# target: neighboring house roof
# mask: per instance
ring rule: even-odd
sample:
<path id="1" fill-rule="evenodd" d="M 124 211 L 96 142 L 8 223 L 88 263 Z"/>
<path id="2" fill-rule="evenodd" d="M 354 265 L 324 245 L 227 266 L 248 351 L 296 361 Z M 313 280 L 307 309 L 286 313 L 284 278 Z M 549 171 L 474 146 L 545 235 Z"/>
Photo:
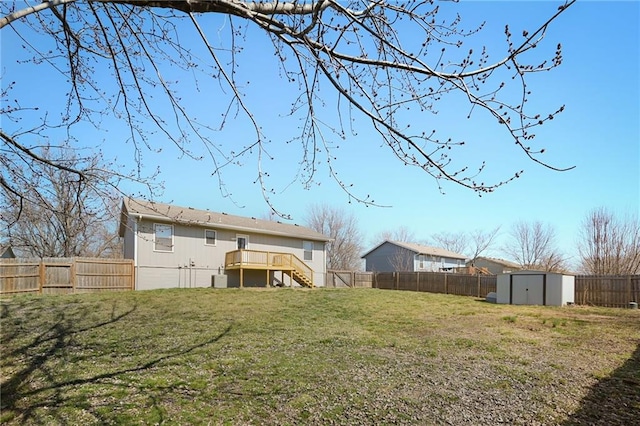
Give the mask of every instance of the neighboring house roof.
<path id="1" fill-rule="evenodd" d="M 386 240 L 360 257 L 364 258 L 377 249 L 383 245 L 388 243 L 404 248 L 413 252 L 419 255 L 428 255 L 440 257 L 444 257 L 458 259 L 466 259 L 466 256 L 461 254 L 440 248 L 411 243 L 388 240 Z"/>
<path id="2" fill-rule="evenodd" d="M 124 235 L 126 224 L 126 215 L 137 216 L 145 219 L 165 221 L 187 225 L 207 227 L 221 229 L 226 229 L 272 235 L 285 236 L 318 241 L 330 241 L 331 239 L 323 234 L 306 227 L 293 224 L 289 224 L 273 221 L 232 215 L 206 210 L 199 210 L 188 207 L 182 207 L 163 203 L 151 202 L 129 198 L 125 198 L 123 202 L 120 225 L 120 236 Z"/>
<path id="3" fill-rule="evenodd" d="M 496 264 L 501 265 L 505 267 L 512 268 L 521 269 L 521 266 L 516 263 L 502 259 L 486 257 L 479 257 L 475 259 L 477 260 L 483 260 L 488 262 L 492 262 Z M 473 261 L 471 261 L 467 263 L 473 263 Z"/>
<path id="4" fill-rule="evenodd" d="M 0 245 L 0 258 L 14 258 L 16 257 L 13 251 L 11 246 L 7 245 Z"/>

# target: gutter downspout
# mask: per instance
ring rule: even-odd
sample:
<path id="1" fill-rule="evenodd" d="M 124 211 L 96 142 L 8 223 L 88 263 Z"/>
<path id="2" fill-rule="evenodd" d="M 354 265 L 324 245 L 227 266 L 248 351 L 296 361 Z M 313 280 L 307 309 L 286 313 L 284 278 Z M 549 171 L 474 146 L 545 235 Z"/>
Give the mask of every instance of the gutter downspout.
<path id="1" fill-rule="evenodd" d="M 134 286 L 135 290 L 138 290 L 139 269 L 138 262 L 138 222 L 142 219 L 139 214 L 136 219 L 134 216 L 133 225 L 134 238 L 133 251 L 134 265 L 135 275 L 135 279 L 134 277 L 135 282 Z"/>

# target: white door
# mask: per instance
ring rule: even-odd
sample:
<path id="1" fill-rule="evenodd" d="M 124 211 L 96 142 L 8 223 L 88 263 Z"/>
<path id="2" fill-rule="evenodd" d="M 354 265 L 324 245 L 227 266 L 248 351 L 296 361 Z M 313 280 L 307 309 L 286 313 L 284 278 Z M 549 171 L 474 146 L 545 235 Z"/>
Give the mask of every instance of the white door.
<path id="1" fill-rule="evenodd" d="M 239 250 L 243 250 L 248 249 L 249 239 L 250 238 L 246 235 L 242 235 L 238 234 L 236 238 L 237 242 L 237 249 Z"/>
<path id="2" fill-rule="evenodd" d="M 511 303 L 515 305 L 544 305 L 544 275 L 512 275 L 512 299 Z"/>

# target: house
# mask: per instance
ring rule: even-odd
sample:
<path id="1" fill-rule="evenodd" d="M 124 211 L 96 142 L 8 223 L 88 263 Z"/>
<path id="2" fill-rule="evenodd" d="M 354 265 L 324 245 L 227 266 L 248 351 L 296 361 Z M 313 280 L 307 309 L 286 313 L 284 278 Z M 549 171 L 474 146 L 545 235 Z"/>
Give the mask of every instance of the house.
<path id="1" fill-rule="evenodd" d="M 135 289 L 148 289 L 186 287 L 228 287 L 302 286 L 311 287 L 324 285 L 326 270 L 326 243 L 331 239 L 307 227 L 178 206 L 126 198 L 122 205 L 119 234 L 124 240 L 124 258 L 135 260 Z"/>
<path id="2" fill-rule="evenodd" d="M 484 269 L 488 270 L 491 274 L 495 275 L 517 271 L 522 269 L 518 264 L 503 259 L 499 259 L 486 257 L 479 257 L 474 260 L 467 262 L 467 266 L 471 267 L 475 267 L 480 269 Z"/>
<path id="3" fill-rule="evenodd" d="M 14 258 L 16 257 L 11 246 L 7 245 L 4 245 L 0 244 L 0 258 Z"/>
<path id="4" fill-rule="evenodd" d="M 366 271 L 385 272 L 435 272 L 452 271 L 453 269 L 464 265 L 466 259 L 464 255 L 439 248 L 404 242 L 386 240 L 362 256 L 366 263 Z"/>

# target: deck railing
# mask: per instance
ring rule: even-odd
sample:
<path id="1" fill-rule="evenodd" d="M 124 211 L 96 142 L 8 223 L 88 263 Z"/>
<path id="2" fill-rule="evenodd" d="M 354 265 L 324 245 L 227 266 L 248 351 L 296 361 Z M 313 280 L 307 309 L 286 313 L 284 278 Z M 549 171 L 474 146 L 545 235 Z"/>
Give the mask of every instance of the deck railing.
<path id="1" fill-rule="evenodd" d="M 310 282 L 313 282 L 313 270 L 305 263 L 296 256 L 291 254 L 291 263 L 295 271 L 300 274 L 305 276 Z"/>
<path id="2" fill-rule="evenodd" d="M 304 262 L 295 255 L 290 253 L 250 250 L 234 250 L 236 251 L 227 252 L 225 256 L 225 269 L 237 269 L 241 268 L 252 269 L 270 269 L 288 271 L 294 271 L 304 276 L 313 282 L 313 270 Z"/>

